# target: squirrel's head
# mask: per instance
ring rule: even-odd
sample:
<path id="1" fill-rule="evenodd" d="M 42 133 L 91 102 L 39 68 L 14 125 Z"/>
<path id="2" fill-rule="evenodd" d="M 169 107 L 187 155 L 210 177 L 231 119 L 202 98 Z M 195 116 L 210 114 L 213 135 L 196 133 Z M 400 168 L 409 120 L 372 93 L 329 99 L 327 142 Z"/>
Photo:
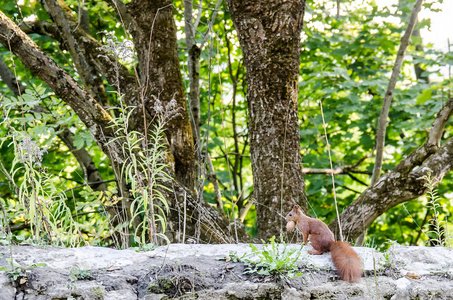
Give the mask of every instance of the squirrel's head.
<path id="1" fill-rule="evenodd" d="M 286 218 L 285 218 L 287 222 L 292 221 L 298 222 L 297 221 L 302 213 L 303 214 L 301 209 L 299 205 L 295 205 L 291 211 L 287 214 Z"/>

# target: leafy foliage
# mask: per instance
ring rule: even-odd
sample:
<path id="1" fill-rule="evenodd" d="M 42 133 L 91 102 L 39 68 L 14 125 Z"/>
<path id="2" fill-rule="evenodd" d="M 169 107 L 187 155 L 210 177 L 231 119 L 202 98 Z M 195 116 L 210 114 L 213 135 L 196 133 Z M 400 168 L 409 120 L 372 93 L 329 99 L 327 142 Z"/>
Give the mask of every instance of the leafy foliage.
<path id="1" fill-rule="evenodd" d="M 428 207 L 432 213 L 432 217 L 429 221 L 429 231 L 428 229 L 429 243 L 432 245 L 451 246 L 450 240 L 453 238 L 447 229 L 448 226 L 447 219 L 444 213 L 442 213 L 442 208 L 440 204 L 440 199 L 437 193 L 436 188 L 437 182 L 436 178 L 432 178 L 431 173 L 429 173 L 422 178 L 426 181 L 425 185 L 428 189 L 428 195 L 427 193 L 428 203 Z"/>
<path id="2" fill-rule="evenodd" d="M 159 243 L 155 240 L 158 236 L 167 241 L 169 240 L 164 236 L 166 225 L 166 215 L 169 210 L 167 201 L 158 188 L 165 189 L 163 185 L 159 184 L 158 180 L 170 180 L 170 176 L 166 173 L 165 168 L 168 166 L 162 162 L 166 152 L 163 137 L 166 121 L 163 106 L 159 109 L 163 112 L 157 116 L 159 119 L 148 138 L 141 133 L 136 131 L 128 131 L 129 116 L 133 112 L 134 108 L 126 107 L 119 113 L 119 117 L 115 119 L 115 123 L 119 125 L 117 132 L 119 137 L 127 140 L 123 145 L 123 151 L 127 153 L 128 160 L 121 171 L 125 176 L 127 183 L 131 188 L 131 193 L 134 198 L 131 204 L 132 222 L 136 219 L 141 219 L 137 216 L 145 216 L 140 223 L 135 229 L 134 236 L 135 242 L 141 247 L 146 246 L 147 236 L 154 243 Z M 147 144 L 145 151 L 139 152 L 140 144 Z M 159 222 L 160 232 L 156 232 L 157 224 Z M 162 106 L 158 99 L 155 104 Z M 170 102 L 169 107 L 175 103 Z"/>
<path id="3" fill-rule="evenodd" d="M 28 279 L 27 280 L 27 276 L 29 276 L 29 270 L 33 268 L 46 266 L 46 264 L 44 263 L 35 263 L 25 267 L 23 267 L 13 259 L 11 258 L 5 258 L 5 259 L 10 266 L 11 267 L 0 267 L 0 271 L 4 271 L 8 272 L 6 274 L 9 279 L 17 284 L 18 286 L 26 283 Z"/>
<path id="4" fill-rule="evenodd" d="M 111 245 L 108 217 L 106 211 L 115 199 L 117 189 L 112 164 L 94 141 L 90 133 L 74 112 L 35 76 L 3 45 L 0 49 L 0 56 L 26 88 L 21 97 L 14 97 L 8 87 L 1 81 L 0 159 L 4 167 L 0 176 L 0 202 L 7 212 L 8 220 L 2 219 L 3 225 L 24 226 L 14 232 L 15 241 L 53 242 L 60 245 L 74 246 L 86 244 Z M 336 16 L 335 1 L 317 0 L 307 2 L 300 66 L 299 101 L 300 136 L 304 168 L 328 168 L 329 163 L 318 102 L 323 102 L 334 167 L 351 166 L 363 159 L 359 166 L 335 178 L 340 209 L 346 207 L 368 186 L 374 161 L 372 156 L 379 113 L 396 53 L 413 1 L 399 1 L 398 6 L 378 6 L 375 1 L 341 1 L 341 14 Z M 199 25 L 195 33 L 198 44 L 206 37 L 207 42 L 202 50 L 200 63 L 202 152 L 210 154 L 224 205 L 224 214 L 237 220 L 252 200 L 253 183 L 248 140 L 247 88 L 246 75 L 237 35 L 224 2 L 215 21 L 210 20 L 217 1 L 202 1 Z M 394 95 L 387 132 L 384 171 L 389 171 L 404 157 L 423 143 L 436 113 L 451 95 L 452 81 L 444 72 L 453 65 L 453 53 L 440 51 L 423 43 L 423 38 L 414 36 Z M 369 240 L 378 246 L 390 238 L 401 244 L 421 244 L 429 238 L 420 232 L 427 220 L 429 202 L 423 198 L 393 208 L 377 219 L 368 231 Z M 159 220 L 163 231 L 167 207 L 164 199 L 155 193 L 154 186 L 142 188 L 140 176 L 164 176 L 159 160 L 163 128 L 157 128 L 147 153 L 135 154 L 125 169 L 135 197 L 136 216 L 149 215 L 154 199 L 159 203 Z M 115 19 L 113 9 L 104 1 L 84 1 L 89 14 L 91 34 L 110 48 L 134 52 L 128 43 L 128 35 L 120 21 Z M 335 217 L 332 185 L 329 176 L 318 174 L 307 174 L 305 178 L 307 194 L 313 214 L 327 223 Z M 95 191 L 87 186 L 85 172 L 58 136 L 67 127 L 74 135 L 76 149 L 86 149 L 107 185 L 105 192 Z M 17 23 L 34 18 L 51 22 L 49 16 L 37 1 L 24 0 L 22 5 L 12 1 L 3 2 L 2 11 Z M 30 34 L 31 38 L 75 79 L 80 79 L 64 46 L 46 35 Z M 445 225 L 451 225 L 447 218 L 453 213 L 452 194 L 453 177 L 449 173 L 437 187 L 436 208 L 440 216 L 445 216 Z M 183 1 L 173 1 L 178 34 L 178 48 L 186 89 L 189 85 L 184 35 Z M 253 204 L 243 221 L 250 234 L 257 235 L 256 209 Z M 216 204 L 212 178 L 204 178 L 203 197 L 209 203 Z M 134 146 L 142 142 L 144 137 L 134 132 L 124 132 L 123 136 L 131 136 L 130 143 L 124 145 L 124 151 L 134 153 Z M 144 247 L 145 236 L 153 226 L 151 222 L 141 224 L 135 246 Z M 114 86 L 106 85 L 110 105 L 120 105 L 121 97 Z M 423 75 L 430 78 L 429 82 L 416 77 L 413 69 L 416 64 L 423 68 Z M 132 71 L 136 60 L 132 54 L 121 60 Z M 443 140 L 452 137 L 452 124 L 450 120 L 443 135 Z M 77 14 L 78 1 L 68 0 L 67 5 Z M 429 28 L 429 20 L 421 20 L 417 28 Z M 115 117 L 128 115 L 125 110 L 111 112 Z M 435 10 L 433 2 L 427 1 L 424 9 Z M 198 14 L 199 1 L 194 1 L 194 13 Z M 143 172 L 149 165 L 155 174 Z M 46 112 L 35 108 L 39 103 Z M 39 239 L 37 232 L 46 234 Z"/>
<path id="5" fill-rule="evenodd" d="M 94 279 L 94 277 L 90 270 L 81 269 L 78 267 L 72 267 L 69 272 L 69 279 L 73 282 L 79 280 L 90 280 Z"/>
<path id="6" fill-rule="evenodd" d="M 41 127 L 40 120 L 18 118 L 11 121 L 5 107 L 14 108 L 14 103 L 7 103 L 3 108 L 5 118 L 1 124 L 5 126 L 9 133 L 2 137 L 2 143 L 8 143 L 14 155 L 10 163 L 9 171 L 1 164 L 3 174 L 8 174 L 9 183 L 13 187 L 17 197 L 5 202 L 10 218 L 15 222 L 25 222 L 29 227 L 24 233 L 15 237 L 17 241 L 23 241 L 28 238 L 32 243 L 75 246 L 86 244 L 82 230 L 91 224 L 77 222 L 72 215 L 65 192 L 61 190 L 61 186 L 53 180 L 53 176 L 43 165 L 43 157 L 47 151 L 40 148 L 40 144 L 31 138 L 39 136 L 44 139 L 47 135 L 37 128 Z M 99 206 L 99 203 L 91 203 L 90 210 L 92 206 Z M 99 223 L 101 231 L 106 229 Z"/>
<path id="7" fill-rule="evenodd" d="M 351 166 L 363 159 L 358 167 L 336 178 L 337 194 L 340 208 L 345 207 L 369 186 L 374 160 L 373 151 L 378 118 L 398 46 L 410 9 L 402 11 L 390 6 L 379 8 L 373 1 L 366 1 L 360 4 L 354 1 L 348 1 L 341 6 L 344 11 L 337 19 L 334 13 L 333 3 L 326 0 L 308 4 L 304 27 L 303 50 L 301 55 L 300 106 L 299 115 L 301 122 L 301 143 L 304 167 L 313 168 L 328 168 L 329 162 L 322 126 L 319 108 L 316 101 L 322 101 L 325 114 L 334 167 Z M 389 171 L 404 157 L 423 143 L 436 113 L 448 99 L 451 82 L 440 73 L 439 67 L 445 63 L 445 54 L 427 45 L 423 45 L 424 51 L 416 50 L 419 40 L 410 46 L 392 102 L 387 131 L 384 164 L 384 170 Z M 368 238 L 379 245 L 390 239 L 409 244 L 416 242 L 418 228 L 412 217 L 418 224 L 422 223 L 425 204 L 421 202 L 405 203 L 408 213 L 402 205 L 395 207 L 384 214 L 369 228 Z M 332 184 L 328 176 L 307 174 L 305 179 L 308 198 L 314 213 L 327 223 L 335 217 Z M 416 62 L 421 62 L 427 70 L 437 70 L 430 73 L 431 84 L 415 78 L 413 69 Z M 439 190 L 448 190 L 451 178 L 450 174 L 439 187 Z M 388 22 L 389 18 L 398 18 L 400 22 Z M 444 139 L 452 135 L 447 130 Z M 419 29 L 427 23 L 419 23 Z"/>

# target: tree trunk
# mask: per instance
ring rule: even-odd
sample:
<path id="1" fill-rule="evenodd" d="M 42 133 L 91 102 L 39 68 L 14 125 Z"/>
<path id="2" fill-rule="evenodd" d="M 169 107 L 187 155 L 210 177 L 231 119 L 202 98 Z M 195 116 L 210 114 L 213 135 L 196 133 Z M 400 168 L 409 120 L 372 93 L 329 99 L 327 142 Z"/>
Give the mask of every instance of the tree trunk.
<path id="1" fill-rule="evenodd" d="M 157 1 L 133 1 L 127 5 L 129 14 L 133 18 L 135 26 L 131 26 L 131 33 L 137 52 L 139 73 L 141 89 L 141 97 L 145 105 L 145 109 L 152 117 L 155 113 L 153 110 L 155 99 L 159 99 L 166 106 L 172 99 L 176 100 L 177 106 L 168 125 L 167 138 L 170 145 L 170 151 L 173 157 L 174 171 L 177 179 L 191 191 L 196 192 L 196 174 L 194 144 L 191 126 L 189 118 L 177 51 L 176 26 L 173 17 L 173 6 L 171 1 L 167 0 Z M 136 125 L 146 132 L 144 123 Z M 143 103 L 137 103 L 140 108 Z M 152 120 L 147 120 L 148 125 Z"/>
<path id="2" fill-rule="evenodd" d="M 274 0 L 262 1 L 236 1 L 227 1 L 233 22 L 236 28 L 243 53 L 247 74 L 247 98 L 249 114 L 249 126 L 251 160 L 254 184 L 254 196 L 257 206 L 258 237 L 267 238 L 283 231 L 284 216 L 293 204 L 299 204 L 307 213 L 307 205 L 303 180 L 298 118 L 298 80 L 300 57 L 300 36 L 305 8 L 305 0 L 278 1 Z"/>
<path id="3" fill-rule="evenodd" d="M 201 50 L 196 43 L 195 35 L 196 29 L 193 19 L 192 12 L 193 14 L 193 2 L 190 0 L 184 0 L 184 14 L 186 43 L 187 57 L 187 64 L 189 75 L 189 83 L 190 89 L 189 96 L 189 100 L 191 111 L 191 120 L 192 130 L 194 138 L 197 156 L 197 160 L 201 160 L 201 149 L 200 140 L 201 136 L 200 125 L 200 100 L 199 69 L 200 65 L 199 65 Z M 199 14 L 203 13 L 202 12 L 201 8 L 199 8 Z"/>

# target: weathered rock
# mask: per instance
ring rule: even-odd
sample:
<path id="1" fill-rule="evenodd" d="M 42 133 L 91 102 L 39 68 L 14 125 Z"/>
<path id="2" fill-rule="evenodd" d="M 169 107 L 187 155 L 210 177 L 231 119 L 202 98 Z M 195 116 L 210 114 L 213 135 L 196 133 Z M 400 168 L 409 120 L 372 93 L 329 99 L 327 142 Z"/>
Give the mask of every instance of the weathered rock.
<path id="1" fill-rule="evenodd" d="M 12 257 L 23 269 L 16 269 L 16 279 L 13 283 L 7 276 L 8 272 L 4 271 L 0 272 L 0 300 L 21 299 L 105 299 L 118 300 L 127 299 L 150 300 L 173 299 L 301 299 L 374 299 L 378 298 L 393 299 L 453 299 L 453 250 L 448 248 L 404 247 L 394 247 L 385 255 L 369 248 L 355 248 L 362 260 L 364 272 L 364 277 L 357 283 L 353 284 L 342 281 L 337 276 L 329 254 L 314 256 L 307 254 L 307 247 L 303 248 L 298 264 L 303 275 L 293 279 L 289 279 L 243 273 L 247 269 L 243 263 L 221 260 L 234 251 L 239 257 L 246 253 L 251 253 L 250 247 L 244 244 L 230 245 L 192 245 L 172 244 L 147 252 L 139 252 L 96 247 L 66 248 L 42 248 L 27 246 L 12 246 Z M 5 259 L 11 256 L 10 247 L 0 247 L 0 267 L 11 268 Z M 32 267 L 42 263 L 47 265 Z M 289 247 L 301 247 L 296 244 Z M 263 245 L 256 245 L 259 249 Z"/>

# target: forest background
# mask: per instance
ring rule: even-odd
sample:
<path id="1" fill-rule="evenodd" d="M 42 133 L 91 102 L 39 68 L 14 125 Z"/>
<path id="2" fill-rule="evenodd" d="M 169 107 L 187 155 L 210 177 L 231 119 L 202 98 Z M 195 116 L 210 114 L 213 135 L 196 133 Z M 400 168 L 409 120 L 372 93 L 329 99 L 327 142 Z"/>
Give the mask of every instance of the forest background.
<path id="1" fill-rule="evenodd" d="M 14 45 L 9 45 L 2 30 L 1 64 L 0 189 L 2 240 L 25 241 L 61 245 L 144 246 L 149 242 L 162 243 L 166 240 L 184 242 L 189 238 L 203 242 L 239 241 L 258 236 L 266 239 L 283 231 L 280 222 L 271 222 L 272 229 L 259 234 L 259 204 L 270 211 L 270 206 L 255 197 L 250 148 L 250 114 L 247 101 L 247 74 L 239 37 L 225 1 L 194 1 L 190 12 L 183 1 L 163 1 L 148 20 L 148 34 L 141 35 L 141 42 L 159 40 L 160 15 L 169 14 L 174 21 L 178 62 L 184 91 L 165 85 L 171 91 L 168 100 L 157 101 L 165 93 L 148 94 L 144 82 L 164 79 L 151 71 L 144 75 L 147 54 L 137 43 L 137 36 L 118 12 L 126 8 L 114 1 L 4 1 L 0 2 L 2 12 L 15 23 L 65 72 L 78 83 L 91 91 L 98 85 L 97 93 L 91 93 L 110 117 L 113 138 L 102 145 L 76 109 L 80 103 L 72 105 L 42 78 L 38 67 L 31 71 L 24 58 L 12 55 Z M 297 91 L 297 114 L 307 207 L 310 213 L 329 224 L 336 218 L 335 200 L 340 213 L 369 188 L 375 160 L 374 155 L 379 116 L 399 47 L 415 2 L 402 0 L 393 6 L 378 6 L 375 1 L 329 1 L 307 1 L 300 44 L 301 49 Z M 424 42 L 419 30 L 430 28 L 430 19 L 422 19 L 416 24 L 393 95 L 386 136 L 382 174 L 388 174 L 407 156 L 425 143 L 437 113 L 451 101 L 453 52 L 439 50 Z M 422 196 L 382 211 L 368 229 L 365 244 L 378 247 L 389 241 L 410 245 L 421 245 L 440 237 L 444 245 L 449 243 L 451 225 L 453 176 L 449 171 L 431 182 L 438 196 Z M 185 140 L 197 162 L 194 186 L 172 166 L 184 163 L 179 158 L 173 138 Z M 135 110 L 130 106 L 128 81 L 131 76 L 142 83 L 136 85 L 137 96 L 153 108 L 144 135 L 133 124 L 144 105 Z M 191 144 L 178 133 L 178 119 L 194 106 L 192 93 L 199 88 L 199 117 L 192 109 L 184 127 L 190 118 L 194 140 Z M 99 42 L 88 62 L 96 75 L 91 82 L 82 72 L 86 67 L 80 57 L 89 57 L 87 36 L 78 36 L 78 29 L 90 34 Z M 121 153 L 130 159 L 108 156 L 108 146 L 118 142 L 122 147 Z M 440 137 L 441 145 L 451 140 L 451 119 L 445 125 Z M 210 239 L 208 233 L 214 226 L 232 239 Z M 425 1 L 421 10 L 439 11 L 439 1 Z M 170 183 L 175 176 L 188 190 L 180 190 Z M 193 73 L 193 58 L 199 54 L 199 74 Z M 335 187 L 331 178 L 329 150 L 335 172 Z M 102 57 L 114 58 L 119 64 L 109 65 Z M 125 1 L 138 14 L 139 4 Z M 163 55 L 154 68 L 171 59 Z M 110 67 L 113 75 L 109 78 L 103 67 Z M 202 216 L 219 213 L 207 221 Z M 59 17 L 67 20 L 68 32 Z M 125 163 L 120 168 L 114 165 L 123 159 Z M 322 119 L 326 122 L 327 142 Z M 178 221 L 171 224 L 172 213 Z M 57 30 L 51 26 L 52 21 L 59 26 Z M 177 206 L 170 199 L 174 193 Z M 196 29 L 188 33 L 189 25 Z"/>

